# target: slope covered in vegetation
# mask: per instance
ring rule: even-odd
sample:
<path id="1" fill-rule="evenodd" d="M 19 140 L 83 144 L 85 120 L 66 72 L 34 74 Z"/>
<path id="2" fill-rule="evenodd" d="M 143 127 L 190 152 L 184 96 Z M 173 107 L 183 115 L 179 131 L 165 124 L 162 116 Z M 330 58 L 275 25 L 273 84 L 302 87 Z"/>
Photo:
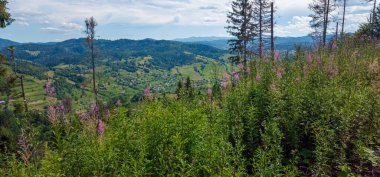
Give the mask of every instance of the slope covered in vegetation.
<path id="1" fill-rule="evenodd" d="M 0 155 L 1 165 L 0 174 L 14 176 L 327 176 L 380 175 L 380 68 L 379 63 L 380 47 L 378 42 L 356 39 L 346 39 L 346 43 L 338 47 L 334 44 L 331 49 L 315 51 L 297 51 L 295 58 L 289 59 L 275 55 L 274 63 L 270 59 L 254 60 L 246 67 L 230 76 L 226 74 L 220 77 L 223 81 L 214 83 L 214 87 L 207 90 L 207 95 L 198 96 L 185 89 L 179 99 L 165 97 L 159 101 L 154 99 L 157 95 L 151 94 L 148 87 L 145 91 L 145 101 L 133 108 L 110 104 L 100 108 L 90 106 L 89 111 L 75 115 L 66 112 L 60 108 L 49 108 L 47 117 L 37 118 L 46 123 L 37 125 L 29 118 L 20 119 L 20 128 L 23 123 L 33 126 L 24 126 L 19 132 L 18 142 L 14 140 L 7 153 Z"/>

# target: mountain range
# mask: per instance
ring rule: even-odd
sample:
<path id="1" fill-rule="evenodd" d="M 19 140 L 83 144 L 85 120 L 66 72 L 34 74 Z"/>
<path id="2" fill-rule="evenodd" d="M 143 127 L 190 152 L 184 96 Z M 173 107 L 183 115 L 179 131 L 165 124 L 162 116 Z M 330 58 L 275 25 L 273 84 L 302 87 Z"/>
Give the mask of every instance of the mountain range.
<path id="1" fill-rule="evenodd" d="M 223 37 L 196 37 L 194 38 L 178 39 L 173 41 L 148 39 L 140 40 L 130 40 L 126 39 L 116 40 L 95 40 L 96 52 L 97 80 L 100 98 L 104 100 L 115 99 L 121 99 L 127 102 L 140 100 L 143 88 L 149 85 L 153 93 L 174 93 L 178 82 L 189 76 L 193 81 L 193 85 L 200 89 L 204 89 L 213 81 L 220 78 L 224 72 L 232 72 L 228 60 L 227 41 L 231 38 Z M 85 44 L 85 39 L 71 39 L 62 42 L 40 43 L 20 43 L 7 40 L 0 40 L 0 44 L 3 53 L 9 54 L 5 47 L 12 45 L 16 46 L 15 56 L 18 63 L 17 72 L 25 75 L 26 81 L 26 92 L 29 103 L 32 107 L 39 109 L 46 107 L 45 96 L 42 86 L 50 81 L 56 89 L 58 99 L 71 98 L 74 106 L 78 109 L 86 107 L 86 103 L 91 102 L 91 67 L 89 57 L 89 51 Z M 276 38 L 276 46 L 278 50 L 293 50 L 295 45 L 312 45 L 312 39 L 308 37 L 300 37 L 298 38 Z"/>

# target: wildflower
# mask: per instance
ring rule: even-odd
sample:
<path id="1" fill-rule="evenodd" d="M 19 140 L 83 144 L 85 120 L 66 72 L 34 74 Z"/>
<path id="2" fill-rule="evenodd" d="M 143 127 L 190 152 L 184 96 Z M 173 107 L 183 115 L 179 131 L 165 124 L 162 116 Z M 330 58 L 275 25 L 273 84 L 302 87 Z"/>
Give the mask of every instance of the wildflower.
<path id="1" fill-rule="evenodd" d="M 105 131 L 105 123 L 101 120 L 99 120 L 97 128 L 98 134 L 101 136 L 103 136 Z"/>
<path id="2" fill-rule="evenodd" d="M 309 64 L 313 62 L 313 54 L 310 52 L 308 52 L 307 59 L 307 61 Z"/>
<path id="3" fill-rule="evenodd" d="M 99 112 L 99 105 L 97 104 L 91 104 L 90 106 L 89 115 L 92 116 L 96 116 Z"/>
<path id="4" fill-rule="evenodd" d="M 283 72 L 281 68 L 277 68 L 276 74 L 278 79 L 282 79 L 283 75 Z"/>
<path id="5" fill-rule="evenodd" d="M 58 111 L 62 112 L 66 109 L 65 108 L 63 104 L 59 105 L 58 104 L 57 109 Z"/>
<path id="6" fill-rule="evenodd" d="M 318 64 L 322 64 L 322 60 L 320 56 L 317 57 L 317 62 Z"/>
<path id="7" fill-rule="evenodd" d="M 79 118 L 83 121 L 86 120 L 88 120 L 88 116 L 87 112 L 81 112 L 83 113 L 78 113 Z"/>
<path id="8" fill-rule="evenodd" d="M 332 45 L 332 50 L 336 50 L 338 48 L 337 43 L 335 40 Z"/>
<path id="9" fill-rule="evenodd" d="M 107 109 L 105 114 L 106 118 L 110 118 L 111 117 L 111 113 L 110 110 Z"/>
<path id="10" fill-rule="evenodd" d="M 279 61 L 280 57 L 280 52 L 279 51 L 275 51 L 274 53 L 274 57 L 275 61 Z"/>
<path id="11" fill-rule="evenodd" d="M 260 81 L 261 80 L 261 76 L 259 72 L 257 72 L 256 77 L 256 79 L 255 77 L 256 81 Z"/>
<path id="12" fill-rule="evenodd" d="M 221 86 L 223 91 L 224 90 L 225 91 L 227 89 L 228 83 L 223 81 L 222 80 Z"/>
<path id="13" fill-rule="evenodd" d="M 144 90 L 144 94 L 145 96 L 149 96 L 150 94 L 150 90 L 149 86 L 146 86 Z"/>
<path id="14" fill-rule="evenodd" d="M 53 125 L 57 123 L 58 121 L 56 112 L 56 108 L 52 106 L 49 106 L 47 111 L 48 111 L 47 113 L 49 122 L 53 124 Z"/>
<path id="15" fill-rule="evenodd" d="M 55 88 L 53 86 L 52 87 L 50 83 L 46 83 L 43 88 L 44 88 L 45 94 L 49 96 L 54 96 L 56 93 Z"/>
<path id="16" fill-rule="evenodd" d="M 245 66 L 241 63 L 237 65 L 240 71 L 243 71 L 244 67 Z"/>
<path id="17" fill-rule="evenodd" d="M 224 73 L 223 77 L 223 81 L 228 82 L 229 78 L 229 75 L 226 73 Z"/>
<path id="18" fill-rule="evenodd" d="M 239 76 L 238 72 L 233 72 L 233 75 L 234 81 L 239 81 Z"/>
<path id="19" fill-rule="evenodd" d="M 30 158 L 32 154 L 31 147 L 31 146 L 25 134 L 24 130 L 21 130 L 21 134 L 18 139 L 18 144 L 20 148 L 20 151 L 17 152 L 20 154 L 21 158 L 24 162 L 24 163 L 27 167 L 29 164 Z"/>

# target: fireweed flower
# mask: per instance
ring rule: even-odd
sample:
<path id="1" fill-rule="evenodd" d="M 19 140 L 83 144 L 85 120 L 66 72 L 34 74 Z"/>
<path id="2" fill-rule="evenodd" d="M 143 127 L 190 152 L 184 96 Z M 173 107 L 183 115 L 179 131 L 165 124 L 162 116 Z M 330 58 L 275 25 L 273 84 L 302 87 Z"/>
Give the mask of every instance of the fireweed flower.
<path id="1" fill-rule="evenodd" d="M 309 64 L 313 62 L 313 54 L 310 52 L 308 52 L 307 59 L 307 61 Z"/>
<path id="2" fill-rule="evenodd" d="M 87 112 L 81 112 L 83 113 L 79 113 L 78 116 L 82 121 L 88 120 L 89 115 L 88 114 Z"/>
<path id="3" fill-rule="evenodd" d="M 335 51 L 338 47 L 337 42 L 335 40 L 332 44 L 332 50 L 334 50 Z"/>
<path id="4" fill-rule="evenodd" d="M 235 82 L 239 81 L 239 73 L 234 71 L 233 74 L 234 81 L 237 81 Z"/>
<path id="5" fill-rule="evenodd" d="M 320 56 L 317 57 L 317 62 L 318 64 L 322 64 L 322 60 Z"/>
<path id="6" fill-rule="evenodd" d="M 256 81 L 260 81 L 261 80 L 261 76 L 259 72 L 257 72 L 256 77 L 256 79 L 255 77 Z"/>
<path id="7" fill-rule="evenodd" d="M 61 112 L 64 112 L 65 108 L 63 104 L 59 105 L 58 105 L 56 109 Z"/>
<path id="8" fill-rule="evenodd" d="M 277 68 L 276 73 L 278 79 L 282 79 L 283 75 L 283 72 L 281 68 Z"/>
<path id="9" fill-rule="evenodd" d="M 229 80 L 229 75 L 226 73 L 224 73 L 223 77 L 223 81 L 228 82 Z"/>
<path id="10" fill-rule="evenodd" d="M 279 61 L 280 57 L 280 52 L 279 51 L 275 51 L 274 53 L 274 57 L 275 61 Z"/>
<path id="11" fill-rule="evenodd" d="M 47 112 L 49 122 L 53 124 L 53 125 L 57 123 L 58 119 L 57 120 L 56 108 L 52 106 L 49 106 Z"/>
<path id="12" fill-rule="evenodd" d="M 51 84 L 50 83 L 46 83 L 43 87 L 45 94 L 49 96 L 54 96 L 56 93 L 55 88 L 51 86 Z"/>
<path id="13" fill-rule="evenodd" d="M 105 123 L 101 120 L 99 120 L 97 128 L 97 131 L 100 136 L 103 136 L 105 131 Z"/>
<path id="14" fill-rule="evenodd" d="M 237 65 L 240 71 L 243 71 L 244 69 L 244 65 L 241 63 Z"/>
<path id="15" fill-rule="evenodd" d="M 110 110 L 107 109 L 105 114 L 106 118 L 110 118 L 111 117 L 111 113 Z"/>
<path id="16" fill-rule="evenodd" d="M 149 86 L 146 86 L 144 89 L 144 94 L 145 96 L 149 96 L 150 94 L 150 90 Z"/>

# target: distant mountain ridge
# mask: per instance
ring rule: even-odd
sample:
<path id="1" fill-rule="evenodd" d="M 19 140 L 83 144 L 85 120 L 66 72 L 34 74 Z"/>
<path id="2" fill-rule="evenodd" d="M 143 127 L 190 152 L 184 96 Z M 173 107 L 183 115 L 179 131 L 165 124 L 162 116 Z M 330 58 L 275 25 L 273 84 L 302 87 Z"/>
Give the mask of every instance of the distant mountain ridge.
<path id="1" fill-rule="evenodd" d="M 195 60 L 198 55 L 217 60 L 227 52 L 223 50 L 207 45 L 191 43 L 184 43 L 175 41 L 159 40 L 148 39 L 140 40 L 131 40 L 127 39 L 115 40 L 116 41 L 99 39 L 94 43 L 97 51 L 97 58 L 106 59 L 115 59 L 119 60 L 123 59 L 127 59 L 131 57 L 144 57 L 151 56 L 152 58 L 151 65 L 163 69 L 170 69 L 174 67 L 189 64 L 195 61 Z M 34 43 L 18 44 L 17 47 L 16 58 L 24 59 L 42 64 L 51 67 L 61 64 L 77 64 L 82 63 L 86 57 L 88 50 L 85 45 L 85 39 L 71 39 L 62 42 L 52 43 Z"/>
<path id="2" fill-rule="evenodd" d="M 313 44 L 314 42 L 313 38 L 309 36 L 302 36 L 300 37 L 275 37 L 275 45 L 277 50 L 292 50 L 298 45 L 309 46 Z M 194 43 L 208 45 L 221 49 L 226 50 L 228 49 L 228 40 L 232 39 L 232 37 L 189 37 L 191 38 L 175 39 L 176 40 L 182 42 L 190 43 Z M 264 41 L 268 44 L 270 40 L 270 36 L 264 36 Z"/>

